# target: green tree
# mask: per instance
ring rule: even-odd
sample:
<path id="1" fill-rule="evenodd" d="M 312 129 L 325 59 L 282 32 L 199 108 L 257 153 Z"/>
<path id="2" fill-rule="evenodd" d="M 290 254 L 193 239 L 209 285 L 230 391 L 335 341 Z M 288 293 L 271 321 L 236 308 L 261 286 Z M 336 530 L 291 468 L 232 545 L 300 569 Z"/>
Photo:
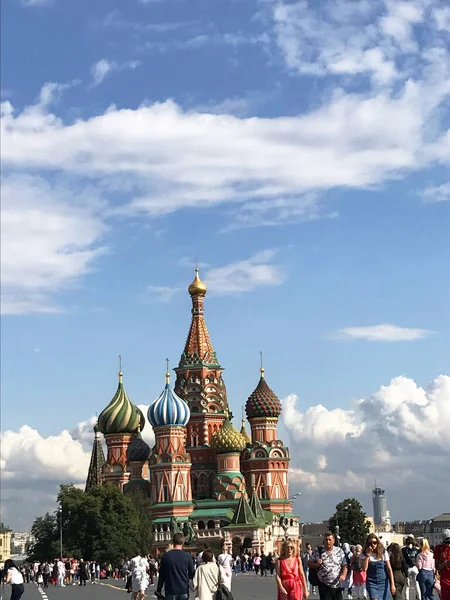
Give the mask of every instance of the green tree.
<path id="1" fill-rule="evenodd" d="M 60 549 L 59 542 L 59 530 L 56 516 L 47 512 L 44 516 L 36 518 L 31 529 L 31 532 L 35 539 L 35 543 L 29 546 L 28 551 L 29 558 L 33 561 L 52 561 L 55 557 L 59 556 Z"/>
<path id="2" fill-rule="evenodd" d="M 364 511 L 360 502 L 353 498 L 349 498 L 337 504 L 335 513 L 329 518 L 329 529 L 336 535 L 337 541 L 347 542 L 352 545 L 364 543 L 369 532 L 369 525 L 367 521 L 367 516 Z"/>
<path id="3" fill-rule="evenodd" d="M 135 556 L 138 552 L 147 553 L 151 550 L 151 532 L 152 528 L 150 500 L 144 494 L 136 493 L 126 496 L 115 486 L 109 485 L 89 490 L 85 492 L 72 485 L 62 485 L 58 496 L 61 512 L 63 539 L 63 552 L 65 556 L 116 563 L 126 557 Z M 52 559 L 59 555 L 59 510 L 53 515 L 48 514 L 35 520 L 32 530 L 37 542 L 31 547 L 30 557 L 38 560 Z"/>

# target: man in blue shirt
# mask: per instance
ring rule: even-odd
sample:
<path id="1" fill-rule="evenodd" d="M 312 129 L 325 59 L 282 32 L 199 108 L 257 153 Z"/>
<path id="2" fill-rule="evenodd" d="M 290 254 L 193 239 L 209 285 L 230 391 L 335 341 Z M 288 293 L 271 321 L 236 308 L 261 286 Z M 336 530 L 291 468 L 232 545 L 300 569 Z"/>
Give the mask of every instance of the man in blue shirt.
<path id="1" fill-rule="evenodd" d="M 163 555 L 161 560 L 157 590 L 157 598 L 161 593 L 164 586 L 166 600 L 188 600 L 189 596 L 189 582 L 193 579 L 194 573 L 194 564 L 191 556 L 182 549 L 185 542 L 184 534 L 178 533 L 173 536 L 173 549 L 167 552 Z"/>

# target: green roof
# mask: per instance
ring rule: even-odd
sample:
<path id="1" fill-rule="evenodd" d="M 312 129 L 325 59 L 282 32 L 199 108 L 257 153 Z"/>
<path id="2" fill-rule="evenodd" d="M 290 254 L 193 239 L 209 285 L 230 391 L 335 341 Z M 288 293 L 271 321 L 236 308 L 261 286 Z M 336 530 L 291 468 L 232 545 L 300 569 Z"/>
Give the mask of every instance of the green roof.
<path id="1" fill-rule="evenodd" d="M 251 524 L 256 524 L 257 520 L 245 496 L 246 495 L 242 495 L 239 502 L 238 506 L 233 516 L 232 525 Z"/>
<path id="2" fill-rule="evenodd" d="M 257 519 L 262 519 L 266 520 L 258 495 L 256 494 L 256 490 L 253 490 L 250 500 L 250 507 L 252 511 Z"/>
<path id="3" fill-rule="evenodd" d="M 196 509 L 191 513 L 190 518 L 198 519 L 199 518 L 206 518 L 225 517 L 230 520 L 233 518 L 234 512 L 232 508 L 199 508 L 201 509 Z"/>

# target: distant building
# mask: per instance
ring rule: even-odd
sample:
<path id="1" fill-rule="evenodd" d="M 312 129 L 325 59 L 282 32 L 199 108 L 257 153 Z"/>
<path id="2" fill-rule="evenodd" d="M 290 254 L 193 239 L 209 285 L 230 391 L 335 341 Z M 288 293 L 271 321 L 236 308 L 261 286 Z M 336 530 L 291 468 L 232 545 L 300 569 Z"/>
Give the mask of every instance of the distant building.
<path id="1" fill-rule="evenodd" d="M 380 525 L 389 521 L 390 525 L 390 515 L 387 509 L 387 502 L 384 490 L 376 486 L 372 493 L 373 501 L 374 521 L 375 525 Z"/>
<path id="2" fill-rule="evenodd" d="M 430 521 L 426 520 L 417 520 L 415 521 L 402 521 L 395 523 L 394 530 L 395 528 L 396 533 L 401 534 L 405 536 L 412 536 L 416 538 L 421 538 L 425 537 L 429 527 Z"/>
<path id="3" fill-rule="evenodd" d="M 12 530 L 7 527 L 2 523 L 0 523 L 0 560 L 2 563 L 9 559 L 11 555 L 10 549 L 11 545 L 11 538 Z"/>
<path id="4" fill-rule="evenodd" d="M 431 545 L 436 545 L 442 541 L 442 532 L 447 529 L 450 529 L 450 512 L 447 512 L 435 517 L 428 522 L 424 535 L 428 540 Z"/>
<path id="5" fill-rule="evenodd" d="M 320 545 L 323 545 L 324 534 L 329 531 L 329 525 L 328 520 L 318 522 L 308 522 L 300 524 L 300 532 L 302 543 L 303 549 L 307 543 L 311 544 L 313 548 Z"/>
<path id="6" fill-rule="evenodd" d="M 34 544 L 35 540 L 34 536 L 30 532 L 14 532 L 11 536 L 11 555 L 25 555 L 27 548 L 27 544 Z"/>

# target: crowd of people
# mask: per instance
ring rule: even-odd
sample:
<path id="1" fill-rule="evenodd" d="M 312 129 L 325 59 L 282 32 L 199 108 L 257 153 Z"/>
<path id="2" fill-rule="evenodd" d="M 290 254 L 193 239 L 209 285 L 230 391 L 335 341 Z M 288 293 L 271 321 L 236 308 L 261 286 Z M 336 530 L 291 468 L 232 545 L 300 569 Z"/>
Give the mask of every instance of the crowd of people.
<path id="1" fill-rule="evenodd" d="M 35 583 L 41 587 L 95 584 L 101 578 L 123 579 L 133 600 L 143 600 L 149 586 L 156 585 L 154 593 L 157 598 L 168 600 L 188 600 L 191 591 L 195 592 L 197 600 L 231 600 L 232 577 L 244 573 L 253 573 L 262 577 L 276 576 L 278 600 L 302 600 L 318 592 L 320 600 L 409 600 L 411 587 L 415 588 L 416 600 L 450 600 L 450 530 L 443 531 L 443 542 L 431 548 L 425 538 L 419 543 L 412 537 L 407 538 L 404 547 L 392 542 L 386 549 L 376 534 L 370 534 L 364 545 L 337 544 L 333 532 L 325 533 L 323 545 L 313 549 L 309 543 L 300 553 L 294 541 L 284 540 L 280 553 L 258 554 L 245 550 L 234 557 L 224 548 L 216 558 L 212 550 L 207 546 L 194 558 L 182 549 L 186 538 L 180 532 L 174 535 L 173 542 L 160 557 L 138 555 L 130 560 L 124 559 L 120 566 L 76 559 L 57 559 L 51 562 L 16 565 L 12 560 L 7 560 L 0 575 L 5 583 L 11 584 L 11 600 L 20 600 L 24 592 L 24 583 Z"/>

